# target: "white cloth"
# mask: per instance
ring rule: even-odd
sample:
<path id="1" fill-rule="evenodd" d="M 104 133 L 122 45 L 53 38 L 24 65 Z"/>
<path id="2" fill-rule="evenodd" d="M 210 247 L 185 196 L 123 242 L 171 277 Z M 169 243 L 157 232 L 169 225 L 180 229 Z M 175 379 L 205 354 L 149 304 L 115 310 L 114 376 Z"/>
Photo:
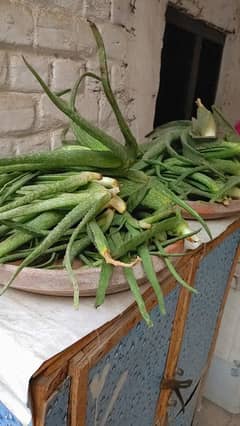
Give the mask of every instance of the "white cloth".
<path id="1" fill-rule="evenodd" d="M 95 310 L 94 305 L 94 299 L 89 297 L 80 298 L 80 310 L 74 310 L 71 298 L 53 297 L 29 294 L 15 290 L 9 289 L 0 299 L 0 399 L 19 420 L 24 425 L 28 425 L 31 420 L 31 413 L 27 405 L 28 386 L 30 378 L 42 363 L 114 318 L 126 309 L 133 301 L 133 297 L 129 291 L 108 296 L 103 306 Z M 214 238 L 223 232 L 236 218 L 208 222 Z M 202 242 L 209 241 L 205 231 L 201 231 L 200 238 Z M 199 229 L 199 224 L 191 220 L 190 224 L 193 229 Z"/>

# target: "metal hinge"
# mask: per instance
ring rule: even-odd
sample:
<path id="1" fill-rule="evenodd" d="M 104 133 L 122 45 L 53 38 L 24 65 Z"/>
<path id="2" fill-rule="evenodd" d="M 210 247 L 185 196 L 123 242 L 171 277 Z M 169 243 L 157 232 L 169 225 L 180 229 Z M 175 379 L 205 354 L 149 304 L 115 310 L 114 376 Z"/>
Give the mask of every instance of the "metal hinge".
<path id="1" fill-rule="evenodd" d="M 237 290 L 235 291 L 240 291 L 240 262 L 238 262 L 235 273 L 234 273 L 231 285 L 232 289 Z"/>

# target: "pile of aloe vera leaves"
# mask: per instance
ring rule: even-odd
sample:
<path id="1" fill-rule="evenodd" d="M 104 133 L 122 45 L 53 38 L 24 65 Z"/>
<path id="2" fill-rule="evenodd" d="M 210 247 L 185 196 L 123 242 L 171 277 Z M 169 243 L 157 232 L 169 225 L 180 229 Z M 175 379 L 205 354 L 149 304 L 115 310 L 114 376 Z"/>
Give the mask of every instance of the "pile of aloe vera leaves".
<path id="1" fill-rule="evenodd" d="M 201 200 L 221 203 L 228 205 L 231 200 L 240 198 L 240 138 L 236 131 L 226 120 L 216 106 L 212 106 L 212 111 L 207 110 L 198 98 L 197 102 L 197 118 L 190 121 L 182 120 L 165 124 L 156 129 L 148 136 L 149 142 L 142 146 L 143 155 L 135 165 L 136 169 L 144 171 L 148 175 L 157 176 L 161 182 L 165 182 L 168 187 L 183 199 L 192 201 Z"/>
<path id="2" fill-rule="evenodd" d="M 75 308 L 79 306 L 79 286 L 74 273 L 74 262 L 81 260 L 83 267 L 100 267 L 99 282 L 96 297 L 96 306 L 103 304 L 114 267 L 121 266 L 142 316 L 148 325 L 152 324 L 134 274 L 134 265 L 141 261 L 147 279 L 155 292 L 161 314 L 165 314 L 165 309 L 163 293 L 152 263 L 152 255 L 160 256 L 178 283 L 191 291 L 196 292 L 177 272 L 172 261 L 172 255 L 167 254 L 166 247 L 174 242 L 187 238 L 196 238 L 181 213 L 184 208 L 199 222 L 199 228 L 203 227 L 211 238 L 211 233 L 202 217 L 185 202 L 192 194 L 216 201 L 229 198 L 238 188 L 240 177 L 238 171 L 239 142 L 233 138 L 234 130 L 225 121 L 217 109 L 215 113 L 223 128 L 224 123 L 228 139 L 220 141 L 210 127 L 216 122 L 211 112 L 207 111 L 199 101 L 197 118 L 193 123 L 186 121 L 169 123 L 155 130 L 146 144 L 138 144 L 121 112 L 111 87 L 104 43 L 95 23 L 89 22 L 97 45 L 100 64 L 100 75 L 88 72 L 80 76 L 72 89 L 65 88 L 61 93 L 53 93 L 38 74 L 24 58 L 25 63 L 54 104 L 69 118 L 69 126 L 63 135 L 62 146 L 54 151 L 0 159 L 0 264 L 21 261 L 16 271 L 9 281 L 1 289 L 0 294 L 4 293 L 24 267 L 53 268 L 66 268 L 73 286 Z M 86 77 L 98 80 L 114 113 L 124 139 L 124 145 L 82 117 L 75 105 L 79 87 Z M 216 179 L 217 190 L 210 196 L 209 186 L 205 187 L 204 175 L 206 180 Z M 225 170 L 223 165 L 232 163 L 237 166 Z M 62 96 L 69 92 L 68 101 Z M 68 129 L 73 136 L 69 140 Z M 230 152 L 224 156 L 228 147 Z"/>

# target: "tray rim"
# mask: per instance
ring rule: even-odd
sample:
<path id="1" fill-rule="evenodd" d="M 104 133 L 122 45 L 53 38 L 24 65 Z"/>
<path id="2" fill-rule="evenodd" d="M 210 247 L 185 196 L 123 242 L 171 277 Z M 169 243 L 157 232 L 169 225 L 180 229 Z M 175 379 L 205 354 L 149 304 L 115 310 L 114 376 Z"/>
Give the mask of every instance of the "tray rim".
<path id="1" fill-rule="evenodd" d="M 10 288 L 21 291 L 43 295 L 53 296 L 73 297 L 73 289 L 66 270 L 51 269 L 50 270 L 30 267 L 25 267 L 19 274 L 15 281 L 11 284 Z M 81 267 L 74 270 L 79 283 L 80 296 L 95 296 L 99 277 L 100 268 L 95 268 Z M 115 267 L 110 285 L 106 294 L 112 294 L 128 290 L 130 290 L 124 276 L 122 267 Z M 11 264 L 2 264 L 0 267 L 0 286 L 9 279 L 12 274 L 16 271 L 17 265 Z M 169 273 L 161 257 L 156 256 L 152 256 L 153 263 L 157 274 L 161 274 L 161 278 L 166 277 Z M 133 267 L 139 285 L 148 282 L 140 262 Z M 178 252 L 184 253 L 184 241 L 181 240 L 166 247 L 166 249 L 169 253 Z M 180 258 L 175 258 L 174 263 L 176 264 Z M 43 282 L 41 285 L 41 279 Z M 53 281 L 54 285 L 51 284 Z"/>
<path id="2" fill-rule="evenodd" d="M 238 213 L 240 216 L 240 200 L 233 200 L 228 203 L 230 204 L 226 206 L 220 203 L 213 203 L 205 201 L 187 201 L 187 203 L 193 208 L 205 219 L 213 220 L 216 219 L 222 219 L 237 215 Z M 196 219 L 186 211 L 182 210 L 183 217 L 187 219 L 195 220 Z"/>

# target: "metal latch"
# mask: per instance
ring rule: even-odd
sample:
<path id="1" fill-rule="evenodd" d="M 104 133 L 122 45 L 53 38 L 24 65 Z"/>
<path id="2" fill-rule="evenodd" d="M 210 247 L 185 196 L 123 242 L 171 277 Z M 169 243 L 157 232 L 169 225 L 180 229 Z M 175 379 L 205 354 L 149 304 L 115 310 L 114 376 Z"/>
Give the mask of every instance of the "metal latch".
<path id="1" fill-rule="evenodd" d="M 233 276 L 233 281 L 232 279 L 231 287 L 235 290 L 239 291 L 240 289 L 240 260 L 237 265 L 236 270 Z"/>
<path id="2" fill-rule="evenodd" d="M 184 389 L 188 388 L 192 385 L 193 381 L 190 379 L 186 380 L 168 379 L 163 379 L 161 386 L 162 389 L 171 389 L 176 395 L 181 405 L 182 410 L 184 413 L 185 409 L 185 405 L 180 389 Z"/>

